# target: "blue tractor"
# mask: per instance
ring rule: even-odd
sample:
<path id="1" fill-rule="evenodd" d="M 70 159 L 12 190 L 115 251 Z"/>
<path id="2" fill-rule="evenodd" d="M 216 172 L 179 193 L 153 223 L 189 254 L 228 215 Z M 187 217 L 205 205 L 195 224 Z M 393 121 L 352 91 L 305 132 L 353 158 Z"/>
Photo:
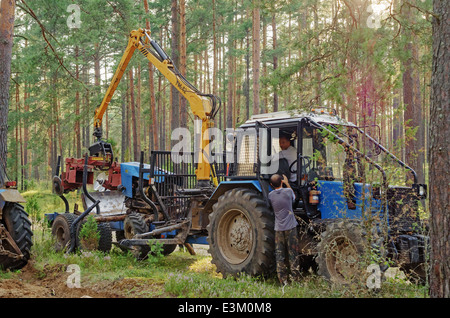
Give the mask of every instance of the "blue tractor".
<path id="1" fill-rule="evenodd" d="M 272 173 L 286 174 L 297 196 L 292 209 L 298 219 L 302 245 L 303 268 L 316 267 L 320 274 L 332 280 L 343 281 L 359 272 L 358 264 L 367 245 L 376 250 L 378 259 L 388 258 L 406 269 L 420 271 L 425 261 L 427 237 L 421 233 L 418 202 L 426 196 L 426 186 L 418 183 L 415 172 L 403 162 L 395 157 L 366 132 L 374 127 L 358 127 L 339 118 L 335 113 L 327 111 L 298 113 L 280 112 L 254 116 L 234 132 L 227 135 L 227 150 L 223 153 L 212 154 L 210 145 L 213 139 L 210 132 L 221 103 L 218 97 L 200 92 L 177 69 L 167 53 L 151 37 L 150 30 L 138 29 L 130 32 L 128 45 L 103 99 L 94 116 L 94 135 L 97 139 L 83 159 L 65 158 L 65 172 L 59 173 L 59 162 L 53 181 L 53 190 L 65 201 L 65 212 L 48 214 L 56 240 L 56 248 L 71 251 L 83 245 L 78 235 L 87 215 L 95 215 L 100 235 L 99 248 L 106 251 L 111 248 L 114 231 L 117 245 L 123 249 L 129 249 L 141 259 L 150 251 L 150 243 L 157 241 L 162 245 L 164 254 L 170 254 L 179 244 L 208 244 L 213 263 L 224 276 L 245 273 L 252 275 L 263 275 L 274 271 L 274 215 L 267 196 L 271 190 L 268 180 Z M 151 152 L 149 164 L 144 164 L 144 155 L 139 162 L 116 163 L 111 145 L 102 139 L 102 118 L 133 54 L 137 48 L 188 101 L 200 134 L 199 143 L 193 153 L 158 151 Z M 77 206 L 71 214 L 65 194 L 81 187 L 83 191 L 83 211 L 79 211 Z M 391 170 L 398 174 L 405 172 L 413 177 L 410 185 L 390 186 Z M 109 172 L 101 177 L 97 176 L 97 188 L 107 190 L 102 192 L 87 192 L 87 186 L 94 183 L 94 171 Z M 377 157 L 382 153 L 392 160 L 383 167 Z M 377 178 L 369 181 L 368 175 L 378 173 Z M 282 140 L 288 147 L 280 149 Z"/>
<path id="2" fill-rule="evenodd" d="M 315 269 L 321 275 L 332 281 L 343 283 L 363 275 L 369 264 L 375 260 L 383 271 L 388 266 L 398 266 L 420 279 L 424 279 L 428 241 L 426 226 L 419 216 L 419 201 L 426 198 L 426 185 L 418 183 L 415 171 L 397 158 L 365 131 L 376 131 L 373 127 L 358 127 L 339 118 L 334 112 L 312 110 L 304 113 L 280 112 L 253 116 L 235 133 L 231 156 L 235 158 L 227 167 L 223 180 L 208 199 L 202 211 L 203 220 L 208 219 L 207 232 L 212 260 L 220 273 L 234 275 L 243 272 L 253 275 L 264 274 L 274 270 L 274 218 L 268 198 L 270 190 L 269 179 L 272 173 L 285 174 L 296 195 L 293 210 L 299 223 L 301 251 L 301 265 L 304 270 Z M 388 180 L 394 180 L 395 175 L 402 186 L 389 185 Z M 288 148 L 280 142 L 281 138 L 289 141 Z"/>
<path id="3" fill-rule="evenodd" d="M 227 136 L 227 152 L 214 154 L 209 158 L 219 183 L 199 186 L 196 179 L 196 153 L 184 153 L 185 160 L 173 160 L 174 153 L 167 151 L 155 151 L 151 153 L 150 164 L 144 164 L 143 154 L 139 162 L 121 163 L 116 171 L 120 178 L 120 184 L 112 191 L 87 193 L 85 186 L 89 170 L 86 164 L 83 176 L 84 184 L 85 212 L 68 217 L 71 213 L 60 214 L 71 220 L 53 230 L 54 234 L 65 229 L 66 239 L 62 244 L 67 244 L 72 226 L 72 247 L 76 246 L 76 226 L 89 212 L 97 216 L 107 251 L 111 245 L 111 231 L 116 233 L 116 244 L 123 249 L 129 249 L 139 258 L 144 258 L 150 251 L 150 243 L 159 242 L 165 255 L 171 253 L 179 244 L 208 244 L 213 263 L 223 276 L 245 274 L 254 275 L 267 275 L 275 270 L 274 243 L 274 216 L 268 197 L 270 190 L 269 179 L 273 172 L 286 175 L 297 197 L 292 207 L 299 224 L 302 267 L 305 271 L 311 268 L 330 280 L 342 283 L 359 276 L 367 269 L 361 265 L 375 260 L 381 267 L 398 266 L 423 278 L 428 242 L 419 213 L 419 202 L 426 197 L 426 185 L 417 183 L 416 172 L 392 154 L 363 129 L 341 119 L 335 113 L 310 111 L 303 113 L 278 112 L 254 116 L 233 133 Z M 289 157 L 280 146 L 283 138 L 289 141 Z M 394 177 L 390 173 L 396 176 L 404 185 L 394 186 L 387 182 Z M 116 202 L 115 213 L 111 213 L 111 200 Z M 102 182 L 104 186 L 111 182 L 111 175 Z M 411 180 L 410 184 L 404 182 L 409 175 Z M 381 168 L 382 161 L 388 168 Z M 55 220 L 56 213 L 50 219 Z"/>

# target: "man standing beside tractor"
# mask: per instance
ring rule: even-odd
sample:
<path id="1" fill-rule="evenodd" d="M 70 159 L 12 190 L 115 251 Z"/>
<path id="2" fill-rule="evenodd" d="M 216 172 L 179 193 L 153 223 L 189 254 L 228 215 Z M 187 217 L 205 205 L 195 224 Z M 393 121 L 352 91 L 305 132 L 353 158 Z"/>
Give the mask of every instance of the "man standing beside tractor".
<path id="1" fill-rule="evenodd" d="M 295 195 L 289 184 L 287 177 L 283 175 L 283 179 L 279 174 L 274 174 L 270 179 L 270 183 L 274 190 L 269 193 L 269 199 L 274 211 L 275 219 L 275 252 L 277 276 L 282 286 L 287 285 L 289 270 L 293 279 L 297 280 L 300 276 L 299 239 L 297 229 L 298 224 L 292 209 L 292 204 L 295 199 Z M 282 188 L 284 183 L 287 188 Z M 289 267 L 285 264 L 289 263 Z"/>

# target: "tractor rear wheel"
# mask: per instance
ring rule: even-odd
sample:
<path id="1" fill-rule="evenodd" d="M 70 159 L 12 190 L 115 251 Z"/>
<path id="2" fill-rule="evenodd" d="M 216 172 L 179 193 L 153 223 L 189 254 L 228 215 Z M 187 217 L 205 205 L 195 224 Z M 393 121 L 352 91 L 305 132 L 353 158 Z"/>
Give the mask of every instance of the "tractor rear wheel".
<path id="1" fill-rule="evenodd" d="M 5 269 L 7 268 L 15 270 L 24 267 L 27 263 L 31 256 L 32 238 L 33 234 L 31 228 L 31 223 L 22 205 L 15 203 L 7 203 L 3 211 L 3 222 L 12 238 L 20 250 L 24 258 L 17 260 L 8 258 L 0 264 L 1 267 Z"/>
<path id="2" fill-rule="evenodd" d="M 216 265 L 218 271 L 225 277 L 229 275 L 236 276 L 242 272 L 253 276 L 270 274 L 275 269 L 274 246 L 274 219 L 273 214 L 259 193 L 253 190 L 244 188 L 239 188 L 228 191 L 218 199 L 209 218 L 208 232 L 209 252 L 212 256 L 212 263 Z"/>

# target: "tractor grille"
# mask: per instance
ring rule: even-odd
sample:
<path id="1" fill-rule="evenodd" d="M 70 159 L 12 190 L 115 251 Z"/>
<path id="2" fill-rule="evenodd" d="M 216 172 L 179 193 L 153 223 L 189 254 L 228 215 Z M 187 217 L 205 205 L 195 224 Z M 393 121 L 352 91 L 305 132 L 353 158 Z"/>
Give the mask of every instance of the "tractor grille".
<path id="1" fill-rule="evenodd" d="M 255 177 L 257 172 L 258 148 L 258 144 L 256 134 L 244 134 L 240 135 L 237 141 L 236 149 L 235 162 L 231 166 L 230 176 L 247 177 Z"/>
<path id="2" fill-rule="evenodd" d="M 393 188 L 389 188 L 387 194 L 388 199 L 389 219 L 390 229 L 394 235 L 409 232 L 416 232 L 416 227 L 419 221 L 418 212 L 418 201 L 416 193 L 412 188 L 402 187 L 397 187 Z"/>
<path id="3" fill-rule="evenodd" d="M 193 152 L 173 157 L 171 151 L 151 151 L 152 172 L 150 177 L 154 179 L 154 184 L 157 191 L 167 209 L 171 219 L 177 219 L 186 216 L 189 210 L 191 195 L 183 195 L 184 190 L 195 189 L 197 181 L 195 172 L 197 165 L 194 160 L 195 157 Z M 225 161 L 221 160 L 216 165 L 216 172 L 219 182 L 223 180 L 225 175 L 226 169 Z M 217 157 L 225 157 L 220 154 L 216 154 Z"/>

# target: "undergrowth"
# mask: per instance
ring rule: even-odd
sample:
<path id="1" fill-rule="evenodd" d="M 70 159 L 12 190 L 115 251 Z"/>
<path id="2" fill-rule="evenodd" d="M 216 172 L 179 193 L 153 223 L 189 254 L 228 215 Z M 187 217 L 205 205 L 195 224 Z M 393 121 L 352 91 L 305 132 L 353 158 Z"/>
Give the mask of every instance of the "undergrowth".
<path id="1" fill-rule="evenodd" d="M 132 279 L 133 285 L 128 287 L 127 297 L 175 297 L 198 298 L 206 297 L 235 298 L 278 298 L 282 297 L 297 298 L 329 298 L 356 297 L 419 298 L 428 297 L 426 286 L 411 284 L 404 278 L 384 280 L 378 290 L 371 290 L 364 286 L 355 284 L 343 286 L 334 285 L 312 272 L 306 273 L 300 281 L 283 287 L 279 285 L 276 276 L 266 277 L 251 277 L 244 275 L 236 278 L 232 277 L 224 278 L 216 270 L 215 266 L 211 262 L 211 257 L 206 253 L 191 255 L 186 251 L 178 250 L 167 256 L 162 256 L 158 251 L 158 245 L 154 246 L 153 252 L 147 259 L 139 261 L 129 252 L 125 252 L 114 245 L 110 253 L 103 253 L 99 251 L 77 251 L 70 254 L 54 251 L 54 243 L 49 225 L 44 217 L 45 213 L 61 212 L 65 209 L 62 200 L 48 190 L 41 189 L 28 191 L 23 194 L 27 201 L 25 208 L 32 218 L 34 234 L 33 238 L 32 259 L 33 266 L 45 276 L 45 267 L 64 268 L 71 264 L 77 264 L 80 268 L 83 281 L 93 285 L 99 282 L 124 282 Z M 75 202 L 81 206 L 77 194 L 74 192 L 67 195 L 71 208 Z M 2 273 L 0 279 L 7 277 L 8 273 Z"/>

